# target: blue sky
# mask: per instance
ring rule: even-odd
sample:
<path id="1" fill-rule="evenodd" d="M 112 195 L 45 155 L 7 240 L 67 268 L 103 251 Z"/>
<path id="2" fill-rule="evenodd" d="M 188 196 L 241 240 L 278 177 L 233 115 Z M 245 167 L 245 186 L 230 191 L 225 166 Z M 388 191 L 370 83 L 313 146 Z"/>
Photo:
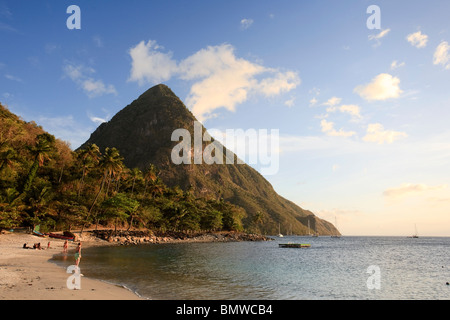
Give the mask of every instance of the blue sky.
<path id="1" fill-rule="evenodd" d="M 167 84 L 208 128 L 278 129 L 280 133 L 280 169 L 276 175 L 266 176 L 277 192 L 321 217 L 333 222 L 337 219 L 339 229 L 347 235 L 410 235 L 416 223 L 421 235 L 449 236 L 450 232 L 450 130 L 447 125 L 450 114 L 450 29 L 448 1 L 204 1 L 0 1 L 0 101 L 27 121 L 33 120 L 58 137 L 71 142 L 73 149 L 82 144 L 102 121 L 106 121 L 150 87 L 161 82 Z M 66 25 L 68 7 L 73 4 L 81 8 L 81 30 L 69 30 Z M 381 29 L 368 29 L 366 23 L 370 15 L 366 11 L 370 5 L 378 5 L 381 11 Z"/>

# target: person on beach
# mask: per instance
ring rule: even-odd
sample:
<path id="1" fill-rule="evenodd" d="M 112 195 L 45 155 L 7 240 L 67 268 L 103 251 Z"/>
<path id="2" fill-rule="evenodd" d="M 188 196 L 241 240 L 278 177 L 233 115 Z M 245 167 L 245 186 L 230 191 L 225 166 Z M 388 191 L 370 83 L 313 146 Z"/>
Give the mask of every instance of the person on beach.
<path id="1" fill-rule="evenodd" d="M 76 249 L 75 258 L 76 262 L 76 266 L 78 266 L 81 258 L 81 243 L 80 241 Z"/>
<path id="2" fill-rule="evenodd" d="M 63 247 L 63 253 L 67 253 L 68 251 L 68 240 L 65 240 Z"/>

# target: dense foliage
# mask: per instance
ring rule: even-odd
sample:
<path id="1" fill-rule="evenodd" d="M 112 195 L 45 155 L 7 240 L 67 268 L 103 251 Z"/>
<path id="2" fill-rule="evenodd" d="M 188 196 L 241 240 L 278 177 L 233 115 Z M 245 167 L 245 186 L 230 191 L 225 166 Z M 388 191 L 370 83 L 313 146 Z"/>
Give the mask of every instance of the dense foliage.
<path id="1" fill-rule="evenodd" d="M 151 229 L 183 231 L 218 230 L 243 230 L 242 221 L 246 214 L 244 209 L 217 198 L 197 198 L 191 190 L 184 191 L 177 187 L 170 188 L 161 181 L 157 168 L 150 163 L 145 171 L 134 168 L 127 168 L 118 150 L 114 148 L 108 148 L 102 153 L 94 143 L 75 152 L 70 149 L 68 144 L 55 138 L 33 122 L 25 122 L 12 113 L 5 107 L 0 104 L 0 229 L 40 226 L 43 231 L 82 229 L 99 225 L 126 228 L 138 227 Z"/>

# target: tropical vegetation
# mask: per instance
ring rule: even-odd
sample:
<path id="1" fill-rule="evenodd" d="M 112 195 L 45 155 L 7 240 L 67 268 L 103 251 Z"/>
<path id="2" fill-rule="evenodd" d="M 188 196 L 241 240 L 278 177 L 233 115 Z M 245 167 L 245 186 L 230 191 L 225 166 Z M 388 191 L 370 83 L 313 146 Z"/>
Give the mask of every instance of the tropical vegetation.
<path id="1" fill-rule="evenodd" d="M 185 191 L 178 187 L 169 187 L 159 178 L 159 169 L 149 163 L 146 170 L 126 167 L 118 150 L 114 148 L 106 148 L 102 153 L 95 144 L 90 144 L 81 150 L 73 151 L 66 142 L 57 139 L 33 122 L 25 122 L 0 104 L 0 229 L 11 229 L 21 227 L 32 228 L 38 224 L 43 231 L 68 230 L 104 227 L 157 229 L 162 231 L 243 230 L 242 220 L 246 214 L 245 210 L 218 197 L 199 198 L 189 189 Z"/>

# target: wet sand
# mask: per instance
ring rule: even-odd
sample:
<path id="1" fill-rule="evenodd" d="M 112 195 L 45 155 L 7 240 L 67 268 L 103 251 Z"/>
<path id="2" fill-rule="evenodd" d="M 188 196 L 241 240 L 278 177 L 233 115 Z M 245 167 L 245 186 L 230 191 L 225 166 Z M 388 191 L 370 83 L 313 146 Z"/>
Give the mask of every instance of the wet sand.
<path id="1" fill-rule="evenodd" d="M 62 253 L 64 240 L 41 238 L 30 234 L 11 233 L 0 235 L 0 300 L 141 300 L 138 296 L 124 287 L 114 285 L 98 280 L 81 277 L 81 290 L 72 290 L 68 288 L 66 283 L 71 274 L 67 273 L 65 269 L 49 261 L 53 255 Z M 82 241 L 83 248 L 91 246 L 108 244 L 97 239 Z M 77 243 L 69 242 L 69 252 L 66 259 L 73 259 L 75 265 L 74 254 Z M 22 244 L 27 243 L 29 247 L 40 242 L 44 250 L 24 249 Z M 51 244 L 50 249 L 46 249 L 49 240 Z M 82 258 L 79 266 L 82 271 Z"/>

